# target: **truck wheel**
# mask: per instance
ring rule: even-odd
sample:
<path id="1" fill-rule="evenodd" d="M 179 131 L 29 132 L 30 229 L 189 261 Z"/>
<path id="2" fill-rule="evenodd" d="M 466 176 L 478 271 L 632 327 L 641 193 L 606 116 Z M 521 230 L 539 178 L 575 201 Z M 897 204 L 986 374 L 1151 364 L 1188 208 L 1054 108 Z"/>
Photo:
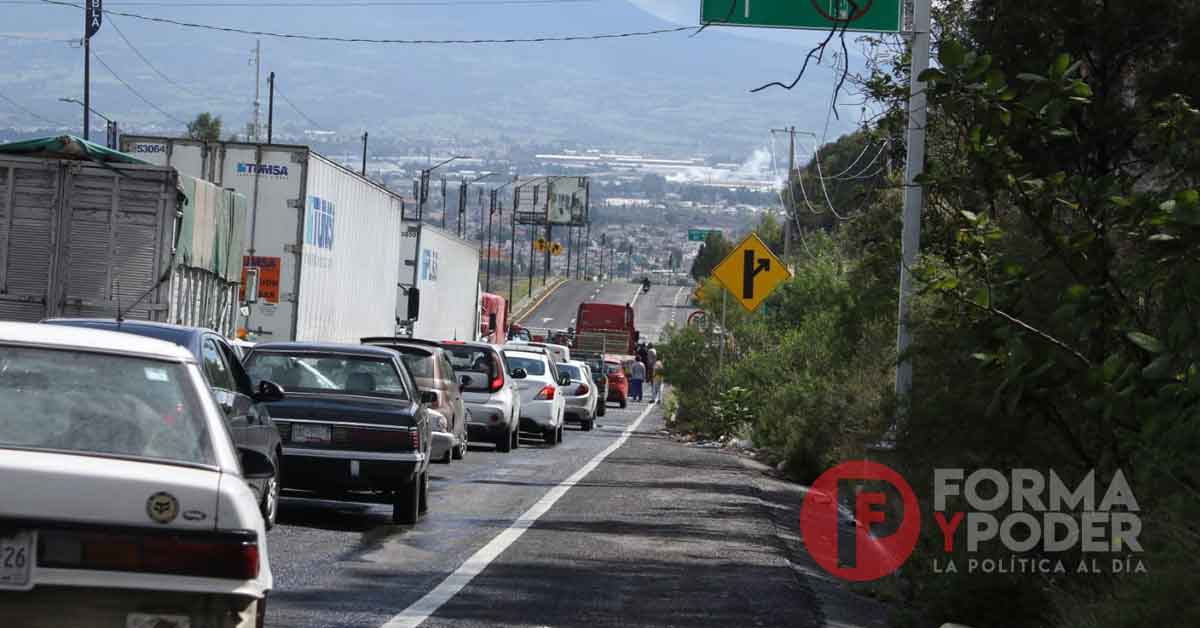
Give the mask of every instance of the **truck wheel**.
<path id="1" fill-rule="evenodd" d="M 424 474 L 415 477 L 398 489 L 393 496 L 393 522 L 399 524 L 416 524 L 420 515 L 421 495 L 420 482 Z"/>
<path id="2" fill-rule="evenodd" d="M 544 431 L 543 436 L 545 443 L 546 443 L 552 446 L 558 442 L 558 429 L 551 428 Z"/>
<path id="3" fill-rule="evenodd" d="M 511 433 L 506 431 L 505 433 L 497 437 L 496 444 L 496 448 L 499 453 L 508 453 L 511 451 L 513 438 Z"/>
<path id="4" fill-rule="evenodd" d="M 426 472 L 421 474 L 419 497 L 419 512 L 424 513 L 428 511 L 428 472 Z"/>

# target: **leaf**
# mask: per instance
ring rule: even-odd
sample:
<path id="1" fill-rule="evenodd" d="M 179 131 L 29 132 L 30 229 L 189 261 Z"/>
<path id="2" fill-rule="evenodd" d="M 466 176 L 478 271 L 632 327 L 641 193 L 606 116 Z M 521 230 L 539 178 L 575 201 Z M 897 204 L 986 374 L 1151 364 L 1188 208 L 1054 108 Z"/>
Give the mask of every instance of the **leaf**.
<path id="1" fill-rule="evenodd" d="M 1176 194 L 1174 199 L 1177 205 L 1182 205 L 1186 207 L 1194 207 L 1200 204 L 1200 192 L 1194 189 L 1181 190 Z"/>
<path id="2" fill-rule="evenodd" d="M 952 40 L 943 41 L 939 47 L 938 54 L 938 60 L 941 65 L 948 69 L 953 69 L 963 64 L 966 51 L 962 44 L 956 40 Z"/>
<path id="3" fill-rule="evenodd" d="M 1035 83 L 1043 83 L 1048 81 L 1047 78 L 1037 74 L 1029 73 L 1019 73 L 1016 77 L 1018 80 Z"/>
<path id="4" fill-rule="evenodd" d="M 1077 301 L 1084 299 L 1088 295 L 1089 291 L 1088 287 L 1085 285 L 1076 283 L 1078 284 L 1073 284 L 1067 289 L 1066 294 L 1069 299 Z"/>
<path id="5" fill-rule="evenodd" d="M 997 114 L 1001 122 L 1005 126 L 1010 126 L 1012 119 L 1012 113 L 1008 110 L 1003 108 L 999 108 Z"/>
<path id="6" fill-rule="evenodd" d="M 1057 56 L 1051 67 L 1050 72 L 1052 76 L 1061 77 L 1065 75 L 1071 62 L 1070 55 L 1063 53 Z"/>
<path id="7" fill-rule="evenodd" d="M 1051 136 L 1060 138 L 1067 137 L 1073 137 L 1074 135 L 1072 131 L 1063 127 L 1059 127 L 1052 130 L 1050 133 Z"/>
<path id="8" fill-rule="evenodd" d="M 960 214 L 970 222 L 977 222 L 978 218 L 977 214 L 968 210 L 960 210 Z"/>
<path id="9" fill-rule="evenodd" d="M 935 82 L 945 80 L 947 77 L 945 73 L 941 70 L 936 68 L 929 68 L 918 74 L 918 80 L 924 82 Z"/>
<path id="10" fill-rule="evenodd" d="M 1114 380 L 1119 372 L 1121 364 L 1121 355 L 1113 353 L 1105 360 L 1101 368 L 1101 372 L 1103 381 L 1110 382 Z"/>
<path id="11" fill-rule="evenodd" d="M 1086 82 L 1079 80 L 1072 85 L 1071 91 L 1075 96 L 1083 98 L 1089 98 L 1094 95 L 1094 92 Z"/>
<path id="12" fill-rule="evenodd" d="M 1126 335 L 1128 339 L 1140 348 L 1152 354 L 1159 354 L 1163 352 L 1164 348 L 1162 344 L 1158 339 L 1142 332 L 1128 332 Z"/>
<path id="13" fill-rule="evenodd" d="M 990 309 L 991 305 L 991 298 L 990 291 L 985 287 L 981 287 L 975 290 L 972 300 L 978 306 L 985 309 Z"/>
<path id="14" fill-rule="evenodd" d="M 1149 379 L 1171 379 L 1174 375 L 1172 367 L 1175 358 L 1175 354 L 1167 353 L 1158 357 L 1142 370 L 1142 375 Z"/>
<path id="15" fill-rule="evenodd" d="M 984 80 L 986 85 L 991 89 L 995 91 L 1000 90 L 1005 87 L 1005 73 L 998 69 L 991 69 L 986 75 Z M 988 58 L 990 63 L 990 55 Z"/>
<path id="16" fill-rule="evenodd" d="M 1148 240 L 1154 242 L 1162 242 L 1178 240 L 1178 237 L 1170 234 L 1164 233 L 1158 233 L 1149 237 Z"/>

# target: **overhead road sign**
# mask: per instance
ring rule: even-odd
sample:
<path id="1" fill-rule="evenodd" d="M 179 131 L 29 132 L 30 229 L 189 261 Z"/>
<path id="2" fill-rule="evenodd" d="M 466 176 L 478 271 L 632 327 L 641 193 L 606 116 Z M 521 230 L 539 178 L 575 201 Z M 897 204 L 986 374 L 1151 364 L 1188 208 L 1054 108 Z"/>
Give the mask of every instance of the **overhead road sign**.
<path id="1" fill-rule="evenodd" d="M 902 25 L 902 0 L 858 0 L 852 5 L 850 0 L 701 0 L 700 24 L 713 25 L 802 29 L 830 31 L 834 26 L 850 31 L 862 31 L 892 33 L 900 33 Z"/>
<path id="2" fill-rule="evenodd" d="M 579 226 L 587 223 L 588 216 L 589 190 L 590 190 L 588 177 L 566 176 L 548 177 L 547 220 L 550 224 Z"/>
<path id="3" fill-rule="evenodd" d="M 751 233 L 718 265 L 713 274 L 748 311 L 753 311 L 784 281 L 791 277 L 791 273 L 785 266 L 756 234 Z"/>
<path id="4" fill-rule="evenodd" d="M 688 241 L 695 242 L 703 242 L 706 240 L 709 233 L 719 233 L 721 230 L 692 228 L 688 230 Z"/>

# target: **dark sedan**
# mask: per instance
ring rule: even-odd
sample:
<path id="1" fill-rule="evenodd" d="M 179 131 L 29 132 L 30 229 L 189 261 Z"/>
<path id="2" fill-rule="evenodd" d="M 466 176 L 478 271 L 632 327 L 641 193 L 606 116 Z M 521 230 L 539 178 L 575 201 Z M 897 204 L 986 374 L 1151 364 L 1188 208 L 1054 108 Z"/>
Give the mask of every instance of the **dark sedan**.
<path id="1" fill-rule="evenodd" d="M 51 319 L 42 322 L 48 324 L 115 331 L 168 341 L 185 348 L 197 358 L 218 404 L 224 413 L 234 442 L 238 447 L 252 449 L 271 459 L 277 471 L 271 478 L 248 481 L 258 497 L 267 529 L 271 528 L 277 519 L 280 478 L 284 471 L 281 466 L 282 443 L 266 403 L 284 396 L 277 385 L 268 382 L 264 385 L 253 386 L 236 352 L 227 339 L 216 332 L 208 329 L 144 321 L 117 321 L 113 319 Z"/>
<path id="2" fill-rule="evenodd" d="M 393 520 L 398 523 L 415 523 L 426 509 L 431 422 L 425 405 L 434 395 L 421 395 L 395 350 L 363 345 L 292 342 L 272 342 L 255 345 L 247 354 L 246 367 L 252 379 L 276 381 L 288 391 L 287 399 L 272 403 L 269 407 L 282 436 L 284 464 L 287 470 L 283 488 L 335 499 L 384 499 L 393 505 Z"/>

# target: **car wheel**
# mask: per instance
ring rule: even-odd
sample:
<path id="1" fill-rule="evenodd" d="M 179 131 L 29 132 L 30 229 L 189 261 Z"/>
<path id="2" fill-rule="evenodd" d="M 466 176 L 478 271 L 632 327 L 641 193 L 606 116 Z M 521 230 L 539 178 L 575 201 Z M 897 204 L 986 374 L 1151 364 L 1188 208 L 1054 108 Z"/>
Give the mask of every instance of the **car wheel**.
<path id="1" fill-rule="evenodd" d="M 468 438 L 465 432 L 461 439 L 459 447 L 453 449 L 453 457 L 457 460 L 462 460 L 466 457 L 468 449 Z"/>
<path id="2" fill-rule="evenodd" d="M 619 403 L 619 408 L 623 409 L 627 408 L 628 403 L 626 399 L 622 399 Z"/>
<path id="3" fill-rule="evenodd" d="M 421 495 L 421 481 L 424 476 L 420 474 L 402 486 L 395 492 L 392 518 L 394 523 L 401 524 L 416 524 L 420 515 Z"/>
<path id="4" fill-rule="evenodd" d="M 451 446 L 446 452 L 444 456 L 440 461 L 441 463 L 446 464 L 450 464 L 450 463 L 454 457 L 453 454 L 455 448 Z"/>
<path id="5" fill-rule="evenodd" d="M 281 476 L 282 468 L 279 463 L 279 457 L 276 455 L 273 459 L 275 465 L 276 471 L 275 475 L 268 479 L 264 488 L 262 500 L 260 507 L 264 521 L 265 527 L 268 531 L 276 525 L 281 487 Z"/>
<path id="6" fill-rule="evenodd" d="M 497 451 L 501 453 L 510 453 L 513 443 L 512 433 L 506 431 L 505 433 L 497 437 L 496 446 Z"/>
<path id="7" fill-rule="evenodd" d="M 565 429 L 561 425 L 557 430 L 557 443 L 562 443 L 564 439 L 564 435 Z"/>
<path id="8" fill-rule="evenodd" d="M 607 408 L 607 402 L 603 402 L 598 404 L 597 410 L 596 412 L 596 416 L 605 416 Z"/>
<path id="9" fill-rule="evenodd" d="M 582 431 L 591 431 L 594 426 L 594 419 L 592 420 L 587 420 L 582 422 L 582 428 L 581 426 Z"/>
<path id="10" fill-rule="evenodd" d="M 558 429 L 551 428 L 544 431 L 543 436 L 544 441 L 548 444 L 554 446 L 558 441 Z"/>
<path id="11" fill-rule="evenodd" d="M 428 472 L 426 472 L 421 474 L 419 494 L 419 513 L 425 513 L 429 510 L 428 497 Z"/>
<path id="12" fill-rule="evenodd" d="M 519 428 L 513 431 L 511 435 L 512 447 L 514 449 L 518 449 L 520 446 L 520 433 Z"/>

